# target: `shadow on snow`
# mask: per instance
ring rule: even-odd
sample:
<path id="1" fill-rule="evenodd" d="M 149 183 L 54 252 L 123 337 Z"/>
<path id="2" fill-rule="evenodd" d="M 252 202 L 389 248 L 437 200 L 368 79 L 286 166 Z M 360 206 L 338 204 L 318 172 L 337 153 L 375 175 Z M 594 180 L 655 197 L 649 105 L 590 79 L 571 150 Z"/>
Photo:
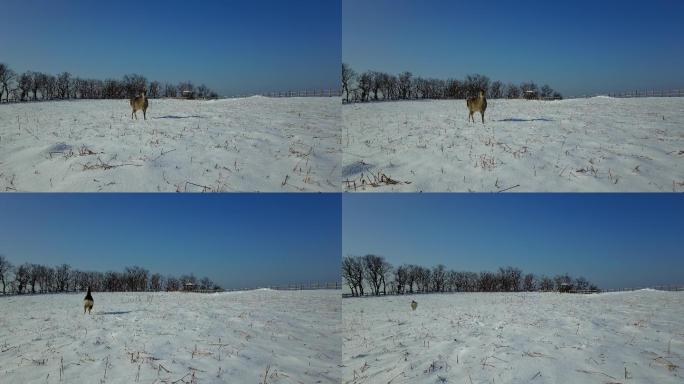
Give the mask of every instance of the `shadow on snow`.
<path id="1" fill-rule="evenodd" d="M 155 117 L 155 119 L 179 119 L 196 118 L 200 118 L 203 116 L 195 115 L 185 116 L 167 115 L 168 116 Z"/>
<path id="2" fill-rule="evenodd" d="M 506 119 L 497 120 L 497 121 L 502 122 L 524 122 L 541 121 L 550 122 L 554 121 L 553 119 L 543 118 L 532 118 L 528 119 L 518 118 L 508 118 Z"/>
<path id="3" fill-rule="evenodd" d="M 130 311 L 114 311 L 102 312 L 92 313 L 95 315 L 118 315 L 127 314 L 133 312 L 133 311 L 128 310 Z"/>

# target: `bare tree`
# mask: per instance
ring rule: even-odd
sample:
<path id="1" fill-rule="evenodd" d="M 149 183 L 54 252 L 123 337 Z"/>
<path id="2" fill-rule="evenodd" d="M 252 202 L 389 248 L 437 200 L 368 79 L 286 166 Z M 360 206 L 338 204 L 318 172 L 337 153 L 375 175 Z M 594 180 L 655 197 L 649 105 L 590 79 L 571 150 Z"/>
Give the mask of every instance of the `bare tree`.
<path id="1" fill-rule="evenodd" d="M 548 84 L 544 84 L 541 88 L 541 97 L 544 98 L 551 98 L 553 95 L 553 90 Z"/>
<path id="2" fill-rule="evenodd" d="M 587 290 L 588 289 L 590 284 L 589 283 L 585 277 L 581 276 L 577 278 L 576 277 L 574 284 L 574 288 L 579 291 Z"/>
<path id="3" fill-rule="evenodd" d="M 26 72 L 19 76 L 17 88 L 21 91 L 20 96 L 20 100 L 23 101 L 28 98 L 31 89 L 33 85 L 32 76 L 30 72 Z"/>
<path id="4" fill-rule="evenodd" d="M 402 99 L 408 99 L 411 97 L 412 81 L 412 76 L 413 76 L 411 72 L 406 71 L 398 75 L 398 87 L 399 97 Z"/>
<path id="5" fill-rule="evenodd" d="M 496 99 L 503 97 L 503 86 L 502 82 L 497 80 L 497 81 L 492 82 L 489 89 L 489 98 Z"/>
<path id="6" fill-rule="evenodd" d="M 453 79 L 447 81 L 445 88 L 445 97 L 449 98 L 462 99 L 466 98 L 467 94 L 467 91 L 464 84 L 461 80 Z"/>
<path id="7" fill-rule="evenodd" d="M 59 98 L 64 99 L 68 99 L 70 92 L 71 78 L 71 74 L 68 72 L 62 72 L 57 78 L 57 84 L 58 94 Z"/>
<path id="8" fill-rule="evenodd" d="M 552 291 L 554 288 L 554 281 L 550 278 L 547 276 L 542 276 L 539 280 L 539 289 L 543 291 Z"/>
<path id="9" fill-rule="evenodd" d="M 162 277 L 159 273 L 155 273 L 150 276 L 150 290 L 155 292 L 163 290 L 162 289 Z"/>
<path id="10" fill-rule="evenodd" d="M 16 76 L 16 73 L 11 69 L 4 63 L 0 63 L 0 103 L 2 100 L 2 96 L 4 93 L 6 102 L 10 101 L 9 100 L 10 87 L 12 83 Z"/>
<path id="11" fill-rule="evenodd" d="M 108 79 L 104 81 L 103 90 L 103 97 L 109 99 L 118 99 L 126 97 L 126 92 L 124 84 L 118 80 L 114 79 Z"/>
<path id="12" fill-rule="evenodd" d="M 63 292 L 68 291 L 69 287 L 70 275 L 70 271 L 71 267 L 67 264 L 62 264 L 56 268 L 55 275 L 55 279 L 58 291 Z"/>
<path id="13" fill-rule="evenodd" d="M 433 268 L 431 275 L 432 279 L 433 289 L 436 292 L 443 292 L 445 287 L 446 279 L 446 267 L 442 263 Z"/>
<path id="14" fill-rule="evenodd" d="M 430 287 L 432 282 L 431 275 L 431 269 L 424 267 L 418 267 L 417 273 L 417 277 L 416 282 L 418 283 L 421 292 L 430 292 Z"/>
<path id="15" fill-rule="evenodd" d="M 526 291 L 534 291 L 535 289 L 535 277 L 533 274 L 529 273 L 524 276 L 523 281 L 523 290 Z"/>
<path id="16" fill-rule="evenodd" d="M 396 289 L 398 294 L 403 294 L 408 281 L 409 276 L 409 266 L 403 265 L 396 268 L 394 275 L 394 280 L 396 284 Z"/>
<path id="17" fill-rule="evenodd" d="M 15 280 L 18 286 L 18 293 L 22 294 L 25 288 L 26 288 L 30 278 L 30 266 L 28 263 L 24 263 L 17 268 L 15 274 Z"/>
<path id="18" fill-rule="evenodd" d="M 208 87 L 206 85 L 202 84 L 197 88 L 197 97 L 203 99 L 205 99 L 209 97 L 210 91 Z"/>
<path id="19" fill-rule="evenodd" d="M 506 87 L 506 97 L 509 99 L 515 99 L 520 98 L 520 90 L 516 85 L 512 84 L 508 84 Z"/>
<path id="20" fill-rule="evenodd" d="M 350 93 L 349 91 L 350 85 L 356 77 L 356 72 L 350 67 L 346 63 L 342 63 L 342 74 L 341 78 L 342 84 L 342 89 L 346 96 L 346 101 L 349 102 L 349 97 Z"/>
<path id="21" fill-rule="evenodd" d="M 160 94 L 160 90 L 161 88 L 160 83 L 156 81 L 152 81 L 151 83 L 150 81 L 148 93 L 149 98 L 158 98 Z"/>
<path id="22" fill-rule="evenodd" d="M 520 91 L 522 95 L 525 99 L 538 99 L 539 95 L 538 94 L 538 86 L 533 82 L 525 82 L 520 85 Z"/>
<path id="23" fill-rule="evenodd" d="M 205 290 L 209 290 L 213 288 L 214 286 L 214 284 L 212 280 L 207 277 L 203 277 L 200 281 L 200 285 L 201 289 Z"/>
<path id="24" fill-rule="evenodd" d="M 187 82 L 183 82 L 178 85 L 178 90 L 179 96 L 188 98 L 193 99 L 195 98 L 195 88 L 192 82 L 188 81 Z"/>
<path id="25" fill-rule="evenodd" d="M 45 74 L 37 72 L 30 72 L 31 78 L 31 90 L 33 94 L 33 99 L 35 102 L 38 98 L 38 94 L 39 90 L 44 90 L 44 83 L 46 76 Z M 44 94 L 43 97 L 44 100 Z"/>
<path id="26" fill-rule="evenodd" d="M 486 76 L 479 74 L 471 74 L 466 76 L 464 83 L 464 87 L 466 91 L 468 97 L 476 96 L 481 90 L 486 92 L 489 88 L 490 79 Z"/>
<path id="27" fill-rule="evenodd" d="M 10 274 L 13 269 L 13 265 L 6 259 L 4 255 L 0 254 L 0 281 L 3 286 L 3 294 L 6 294 L 6 286 L 9 279 Z"/>
<path id="28" fill-rule="evenodd" d="M 176 277 L 170 276 L 169 275 L 166 279 L 166 291 L 179 291 L 181 286 L 179 281 Z"/>
<path id="29" fill-rule="evenodd" d="M 571 277 L 567 274 L 562 274 L 564 275 L 557 275 L 554 277 L 554 281 L 555 287 L 557 291 L 568 291 L 573 289 L 573 281 Z"/>
<path id="30" fill-rule="evenodd" d="M 414 293 L 413 287 L 415 283 L 418 290 L 418 284 L 417 282 L 419 278 L 420 272 L 420 267 L 416 265 L 409 265 L 407 268 L 407 279 L 406 283 L 408 284 L 409 289 L 409 293 Z"/>
<path id="31" fill-rule="evenodd" d="M 170 98 L 174 98 L 177 97 L 177 88 L 173 84 L 167 83 L 164 86 L 164 97 Z"/>
<path id="32" fill-rule="evenodd" d="M 368 101 L 370 94 L 372 86 L 372 72 L 364 72 L 359 79 L 358 86 L 361 91 L 361 101 Z"/>
<path id="33" fill-rule="evenodd" d="M 123 77 L 123 84 L 126 91 L 126 97 L 130 98 L 138 96 L 143 92 L 147 90 L 147 80 L 144 76 L 137 74 L 128 74 Z"/>
<path id="34" fill-rule="evenodd" d="M 342 273 L 342 277 L 350 288 L 353 296 L 359 296 L 359 287 L 357 275 L 357 261 L 355 257 L 351 256 L 344 256 L 341 263 Z M 361 288 L 361 292 L 363 292 L 362 287 Z"/>
<path id="35" fill-rule="evenodd" d="M 370 286 L 373 294 L 379 295 L 380 289 L 384 275 L 385 261 L 383 257 L 376 255 L 368 254 L 363 257 L 364 275 Z"/>

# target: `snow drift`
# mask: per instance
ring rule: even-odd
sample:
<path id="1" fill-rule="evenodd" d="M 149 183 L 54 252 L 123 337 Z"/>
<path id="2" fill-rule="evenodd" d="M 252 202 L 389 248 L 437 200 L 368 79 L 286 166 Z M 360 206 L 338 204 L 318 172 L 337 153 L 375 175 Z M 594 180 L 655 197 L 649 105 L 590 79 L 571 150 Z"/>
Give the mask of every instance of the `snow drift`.
<path id="1" fill-rule="evenodd" d="M 681 383 L 684 363 L 684 292 L 638 291 L 618 294 L 602 294 L 584 295 L 548 293 L 478 293 L 411 295 L 343 300 L 343 383 L 477 383 Z M 410 310 L 411 299 L 419 302 L 416 311 Z"/>
<path id="2" fill-rule="evenodd" d="M 238 295 L 215 295 L 192 293 L 93 293 L 95 304 L 92 315 L 82 315 L 82 294 L 66 294 L 0 297 L 0 381 L 4 383 L 210 383 L 263 383 L 265 374 L 268 384 L 313 383 L 339 383 L 341 378 L 340 291 L 251 291 Z"/>
<path id="3" fill-rule="evenodd" d="M 485 118 L 486 124 L 467 122 L 468 111 L 464 100 L 388 102 L 344 105 L 342 110 L 343 190 L 354 191 L 472 191 L 479 192 L 502 191 L 565 191 L 569 192 L 684 191 L 684 98 L 646 98 L 624 99 L 595 97 L 590 99 L 576 99 L 555 101 L 489 100 Z"/>
<path id="4" fill-rule="evenodd" d="M 252 97 L 209 101 L 151 99 L 146 120 L 131 120 L 129 100 L 94 100 L 42 102 L 0 105 L 0 191 L 178 191 L 182 192 L 211 191 L 333 191 L 339 189 L 341 152 L 340 145 L 340 101 L 336 98 L 278 98 Z"/>

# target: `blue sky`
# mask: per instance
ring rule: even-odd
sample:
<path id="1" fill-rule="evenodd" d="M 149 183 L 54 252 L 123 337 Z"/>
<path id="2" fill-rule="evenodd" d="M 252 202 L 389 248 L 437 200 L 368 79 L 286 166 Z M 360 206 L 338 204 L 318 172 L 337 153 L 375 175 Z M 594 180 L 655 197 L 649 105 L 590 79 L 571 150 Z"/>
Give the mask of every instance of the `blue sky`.
<path id="1" fill-rule="evenodd" d="M 518 83 L 533 80 L 539 84 L 547 83 L 567 96 L 638 89 L 674 89 L 684 87 L 684 24 L 681 19 L 684 9 L 684 2 L 675 0 L 655 0 L 651 1 L 617 0 L 590 1 L 586 0 L 560 1 L 527 0 L 513 1 L 497 0 L 485 1 L 439 0 L 344 0 L 342 5 L 343 31 L 342 58 L 358 71 L 378 70 L 396 73 L 407 70 L 424 77 L 462 78 L 471 73 L 482 73 L 495 80 Z"/>
<path id="2" fill-rule="evenodd" d="M 238 288 L 295 283 L 339 281 L 341 253 L 341 196 L 333 194 L 220 194 L 216 195 L 180 194 L 0 194 L 0 251 L 15 265 L 28 262 L 52 265 L 67 263 L 78 269 L 99 271 L 122 270 L 125 266 L 136 265 L 167 275 L 194 272 L 196 276 L 207 276 L 225 288 Z"/>
<path id="3" fill-rule="evenodd" d="M 589 194 L 344 194 L 343 199 L 343 255 L 360 255 L 371 253 L 382 255 L 393 265 L 410 264 L 433 266 L 441 263 L 452 269 L 479 272 L 509 265 L 516 266 L 527 272 L 551 275 L 568 273 L 574 276 L 582 275 L 603 288 L 631 287 L 666 284 L 684 284 L 684 256 L 681 239 L 684 232 L 684 194 Z"/>
<path id="4" fill-rule="evenodd" d="M 118 78 L 129 73 L 141 73 L 151 80 L 176 82 L 190 80 L 197 84 L 203 83 L 223 95 L 229 95 L 298 89 L 323 89 L 339 87 L 341 31 L 341 6 L 339 1 L 299 0 L 208 0 L 200 1 L 166 0 L 139 1 L 123 0 L 112 1 L 60 0 L 2 0 L 2 26 L 4 33 L 0 33 L 0 60 L 18 72 L 30 70 L 54 73 L 65 71 L 87 78 Z"/>

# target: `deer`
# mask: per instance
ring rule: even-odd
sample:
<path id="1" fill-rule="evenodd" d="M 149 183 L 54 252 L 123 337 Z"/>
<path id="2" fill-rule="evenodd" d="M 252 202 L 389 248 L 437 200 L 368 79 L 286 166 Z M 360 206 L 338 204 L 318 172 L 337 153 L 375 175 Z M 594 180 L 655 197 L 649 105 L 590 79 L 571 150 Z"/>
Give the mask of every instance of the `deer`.
<path id="1" fill-rule="evenodd" d="M 474 124 L 474 116 L 473 116 L 475 112 L 480 112 L 482 120 L 482 124 L 484 124 L 484 117 L 485 111 L 487 107 L 487 101 L 484 94 L 484 91 L 480 90 L 477 97 L 469 97 L 467 100 L 467 106 L 469 110 L 469 114 L 468 121 L 472 121 Z"/>
<path id="2" fill-rule="evenodd" d="M 130 99 L 130 103 L 132 110 L 131 118 L 132 120 L 134 115 L 137 121 L 137 111 L 142 109 L 145 121 L 146 119 L 146 111 L 148 107 L 148 100 L 146 97 L 146 92 L 142 91 L 141 95 Z"/>

